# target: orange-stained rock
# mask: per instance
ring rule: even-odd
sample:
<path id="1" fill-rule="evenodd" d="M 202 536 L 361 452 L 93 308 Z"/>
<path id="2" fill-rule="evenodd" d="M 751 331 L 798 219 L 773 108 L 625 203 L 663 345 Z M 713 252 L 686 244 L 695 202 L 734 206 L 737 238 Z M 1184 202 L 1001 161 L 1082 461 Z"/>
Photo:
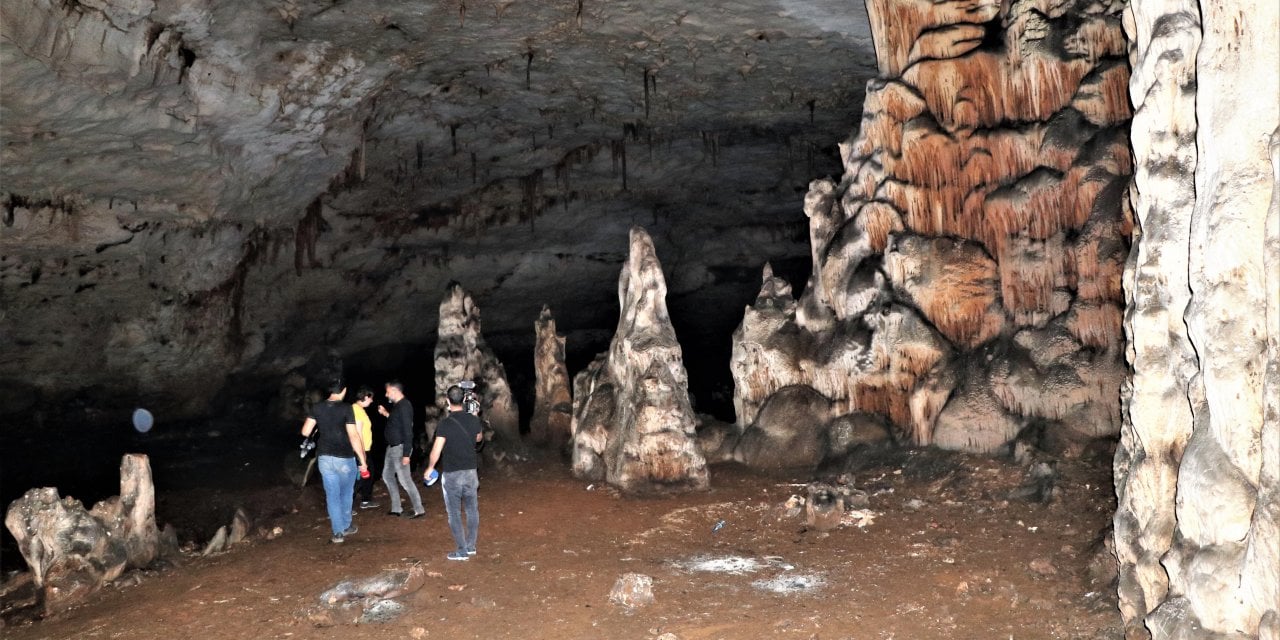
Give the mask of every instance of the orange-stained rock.
<path id="1" fill-rule="evenodd" d="M 1131 112 L 1120 3 L 1079 0 L 867 0 L 881 77 L 868 83 L 861 125 L 855 138 L 840 145 L 845 171 L 840 181 L 814 181 L 805 202 L 814 262 L 812 275 L 791 317 L 772 308 L 748 308 L 735 339 L 733 362 L 739 427 L 750 426 L 771 394 L 790 386 L 807 386 L 831 401 L 833 417 L 857 410 L 881 415 L 910 443 L 995 452 L 1033 420 L 1065 434 L 1057 441 L 1117 433 L 1119 420 L 1122 272 L 1133 226 L 1121 200 L 1133 165 L 1124 134 Z M 1021 328 L 1053 330 L 1054 361 L 1039 364 L 1012 341 Z"/>

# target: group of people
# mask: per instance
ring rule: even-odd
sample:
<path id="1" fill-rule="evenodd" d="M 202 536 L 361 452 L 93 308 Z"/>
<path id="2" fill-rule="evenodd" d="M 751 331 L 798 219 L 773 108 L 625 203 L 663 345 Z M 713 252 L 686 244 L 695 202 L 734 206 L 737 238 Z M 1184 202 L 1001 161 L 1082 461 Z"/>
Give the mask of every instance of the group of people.
<path id="1" fill-rule="evenodd" d="M 357 494 L 360 508 L 376 508 L 372 495 L 375 479 L 367 468 L 373 443 L 372 422 L 366 410 L 373 404 L 373 392 L 367 388 L 357 389 L 354 404 L 345 402 L 347 387 L 341 380 L 334 380 L 326 390 L 328 398 L 310 407 L 302 427 L 302 435 L 307 438 L 314 437 L 318 468 L 321 475 L 332 532 L 331 543 L 339 544 L 359 530 L 352 521 Z M 436 427 L 427 466 L 422 474 L 428 485 L 438 468 L 449 527 L 457 548 L 446 557 L 451 560 L 466 560 L 475 554 L 478 529 L 478 485 L 476 444 L 482 441 L 483 429 L 479 418 L 464 409 L 465 389 L 455 384 L 445 392 L 449 411 Z M 379 405 L 378 411 L 386 420 L 385 433 L 386 453 L 381 477 L 387 488 L 390 502 L 389 515 L 413 519 L 426 515 L 421 495 L 413 479 L 410 464 L 413 447 L 412 426 L 413 406 L 405 396 L 403 384 L 393 380 L 385 384 L 385 395 L 391 407 Z M 407 494 L 412 511 L 403 511 L 400 488 Z"/>

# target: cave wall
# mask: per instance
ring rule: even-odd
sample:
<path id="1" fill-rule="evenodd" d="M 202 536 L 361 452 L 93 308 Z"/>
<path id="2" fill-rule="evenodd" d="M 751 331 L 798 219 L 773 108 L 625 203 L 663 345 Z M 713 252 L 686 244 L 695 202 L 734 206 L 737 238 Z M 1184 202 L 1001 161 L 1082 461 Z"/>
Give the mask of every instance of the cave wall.
<path id="1" fill-rule="evenodd" d="M 1122 381 L 1121 278 L 1131 224 L 1121 199 L 1132 168 L 1126 138 L 1130 109 L 1124 90 L 1129 76 L 1119 2 L 928 2 L 909 0 L 868 0 L 880 76 L 868 84 L 860 131 L 841 148 L 845 171 L 840 181 L 816 180 L 805 197 L 814 273 L 792 312 L 772 303 L 768 276 L 756 307 L 749 308 L 735 343 L 734 370 L 739 424 L 750 428 L 763 405 L 779 390 L 798 385 L 809 386 L 833 403 L 830 415 L 874 413 L 891 420 L 902 441 L 976 452 L 994 452 L 1032 425 L 1050 446 L 1073 451 L 1090 438 L 1115 434 L 1120 424 L 1118 389 Z M 826 429 L 826 425 L 807 420 L 799 428 Z"/>
<path id="2" fill-rule="evenodd" d="M 1231 3 L 1141 0 L 1132 3 L 1124 16 L 1133 73 L 1128 90 L 1135 106 L 1132 133 L 1136 172 L 1129 193 L 1135 223 L 1134 246 L 1125 270 L 1127 356 L 1134 373 L 1124 392 L 1124 421 L 1115 466 L 1119 508 L 1115 518 L 1116 551 L 1121 567 L 1119 594 L 1128 638 L 1280 638 L 1280 43 L 1280 7 L 1269 1 Z"/>
<path id="3" fill-rule="evenodd" d="M 607 344 L 616 311 L 611 281 L 626 255 L 629 226 L 645 222 L 671 257 L 673 297 L 739 298 L 752 285 L 733 274 L 748 260 L 799 258 L 806 252 L 802 227 L 787 213 L 810 176 L 838 168 L 832 141 L 846 135 L 870 70 L 870 35 L 862 16 L 823 19 L 844 10 L 837 1 L 813 3 L 804 12 L 785 12 L 776 0 L 694 4 L 663 0 L 636 7 L 599 3 L 506 3 L 466 8 L 405 2 L 335 4 L 326 0 L 85 0 L 6 0 L 0 21 L 0 189 L 0 415 L 81 408 L 70 422 L 97 423 L 107 401 L 146 404 L 166 417 L 206 414 L 230 375 L 279 376 L 301 365 L 318 346 L 349 354 L 396 344 L 430 344 L 443 282 L 462 281 L 486 310 L 486 330 L 524 349 L 533 343 L 526 328 L 544 303 L 559 310 L 559 326 L 579 344 Z"/>

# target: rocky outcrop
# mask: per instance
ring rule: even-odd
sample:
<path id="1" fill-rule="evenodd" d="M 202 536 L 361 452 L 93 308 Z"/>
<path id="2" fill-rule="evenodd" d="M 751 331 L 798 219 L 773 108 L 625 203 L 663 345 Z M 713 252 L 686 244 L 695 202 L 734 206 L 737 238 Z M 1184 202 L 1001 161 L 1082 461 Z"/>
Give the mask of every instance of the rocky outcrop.
<path id="1" fill-rule="evenodd" d="M 1128 77 L 1118 2 L 926 2 L 915 0 L 871 0 L 867 3 L 882 77 L 869 83 L 858 137 L 841 146 L 845 171 L 840 181 L 815 180 L 805 200 L 814 268 L 799 302 L 766 271 L 764 288 L 735 335 L 733 363 L 739 424 L 749 428 L 771 396 L 796 385 L 810 388 L 830 402 L 829 419 L 858 412 L 883 416 L 905 442 L 977 452 L 996 452 L 1031 423 L 1043 424 L 1053 446 L 1074 451 L 1088 438 L 1117 433 L 1120 419 L 1118 391 L 1124 372 L 1121 362 L 1120 281 L 1130 224 L 1120 199 L 1131 169 L 1124 131 L 1131 113 L 1123 90 Z M 828 430 L 824 422 L 811 420 L 802 429 Z"/>
<path id="2" fill-rule="evenodd" d="M 565 448 L 571 436 L 572 426 L 572 406 L 569 386 L 570 382 L 565 361 L 565 337 L 557 333 L 554 319 L 549 308 L 544 306 L 535 325 L 536 339 L 534 356 L 535 382 L 535 405 L 529 428 L 529 438 L 534 443 L 548 446 L 557 451 Z"/>
<path id="3" fill-rule="evenodd" d="M 501 445 L 519 447 L 520 439 L 518 409 L 513 398 L 504 367 L 487 344 L 481 332 L 480 311 L 469 294 L 457 283 L 451 283 L 439 309 L 439 333 L 434 353 L 434 364 L 437 411 L 428 415 L 428 432 L 434 432 L 432 418 L 442 415 L 447 404 L 445 394 L 449 387 L 466 380 L 474 381 L 480 401 L 480 415 L 498 435 Z"/>
<path id="4" fill-rule="evenodd" d="M 41 590 L 45 614 L 57 612 L 79 603 L 130 568 L 143 568 L 151 564 L 163 551 L 154 513 L 155 499 L 149 461 L 146 455 L 130 454 L 123 457 L 121 468 L 121 493 L 86 510 L 80 501 L 70 497 L 60 498 L 56 488 L 33 488 L 7 508 L 5 522 L 31 572 L 35 585 Z"/>
<path id="5" fill-rule="evenodd" d="M 608 352 L 599 356 L 574 378 L 573 473 L 579 477 L 607 482 L 627 492 L 700 489 L 710 486 L 707 465 L 696 440 L 696 420 L 689 400 L 687 374 L 666 306 L 667 285 L 651 239 L 643 229 L 631 229 L 629 257 L 619 277 L 618 292 L 621 310 L 618 326 Z"/>
<path id="6" fill-rule="evenodd" d="M 1124 422 L 1115 467 L 1119 508 L 1115 518 L 1115 546 L 1120 565 L 1119 596 L 1128 638 L 1280 638 L 1280 75 L 1280 45 L 1274 36 L 1280 29 L 1280 8 L 1273 2 L 1201 3 L 1172 0 L 1139 0 L 1130 4 L 1125 16 L 1133 74 L 1128 88 L 1136 107 L 1131 129 L 1136 173 L 1128 195 L 1135 219 L 1135 242 L 1125 270 L 1127 356 L 1134 374 L 1124 393 Z"/>

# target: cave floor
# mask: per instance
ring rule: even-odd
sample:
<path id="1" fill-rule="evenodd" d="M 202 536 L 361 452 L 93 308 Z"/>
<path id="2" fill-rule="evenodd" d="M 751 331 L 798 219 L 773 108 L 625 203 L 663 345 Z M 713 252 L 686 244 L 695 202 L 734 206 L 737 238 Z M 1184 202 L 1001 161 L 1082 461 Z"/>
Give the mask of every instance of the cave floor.
<path id="1" fill-rule="evenodd" d="M 653 639 L 669 633 L 682 640 L 786 637 L 821 639 L 897 639 L 1113 638 L 1122 635 L 1110 585 L 1089 584 L 1088 559 L 1114 508 L 1108 469 L 1098 463 L 1062 462 L 1058 494 L 1048 505 L 1005 499 L 1024 480 L 1024 469 L 994 459 L 951 455 L 923 463 L 871 469 L 852 475 L 856 486 L 869 492 L 872 521 L 824 532 L 805 530 L 803 516 L 787 518 L 781 506 L 806 478 L 756 475 L 732 464 L 712 467 L 713 489 L 703 493 L 635 499 L 573 479 L 561 464 L 539 463 L 482 471 L 480 553 L 468 563 L 444 559 L 452 546 L 438 489 L 425 492 L 428 516 L 414 521 L 388 517 L 382 483 L 375 496 L 383 507 L 358 513 L 359 532 L 340 545 L 330 545 L 321 488 L 270 487 L 229 496 L 257 513 L 259 535 L 211 558 L 188 553 L 172 566 L 127 575 L 81 606 L 45 621 L 7 624 L 0 632 L 6 638 L 240 639 L 245 638 L 480 638 Z M 317 626 L 318 594 L 344 578 L 360 578 L 415 561 L 423 564 L 428 576 L 424 588 L 399 598 L 406 611 L 389 622 L 355 625 L 360 608 L 330 614 L 331 625 Z M 655 603 L 629 611 L 607 599 L 616 579 L 629 571 L 652 576 Z M 213 488 L 163 496 L 159 519 L 172 522 L 215 501 Z M 271 541 L 261 534 L 277 526 L 284 532 Z"/>

